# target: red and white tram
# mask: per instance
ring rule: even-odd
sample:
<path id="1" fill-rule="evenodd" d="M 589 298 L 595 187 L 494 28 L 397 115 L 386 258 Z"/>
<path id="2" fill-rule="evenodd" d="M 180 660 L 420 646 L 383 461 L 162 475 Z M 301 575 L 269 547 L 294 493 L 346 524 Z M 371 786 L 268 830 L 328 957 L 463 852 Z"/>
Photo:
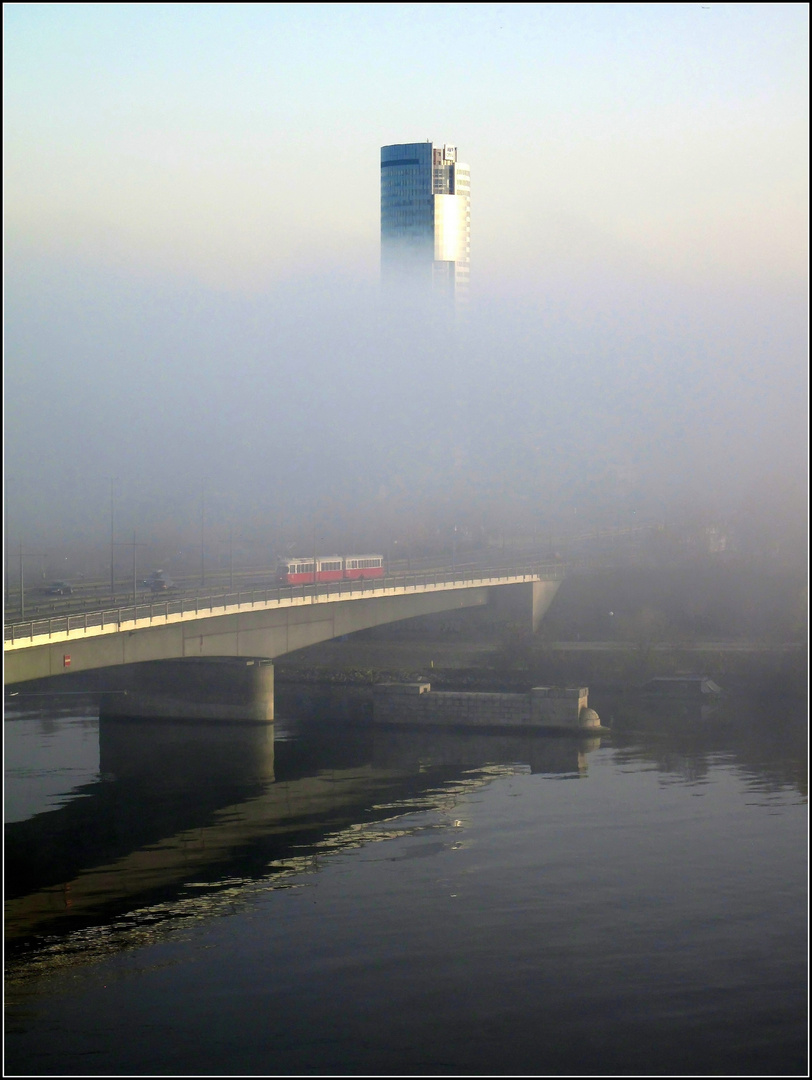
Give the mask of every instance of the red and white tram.
<path id="1" fill-rule="evenodd" d="M 381 554 L 343 555 L 318 556 L 316 560 L 316 582 L 328 582 L 346 580 L 363 580 L 384 577 L 384 560 Z M 293 557 L 280 562 L 277 571 L 277 581 L 281 584 L 312 584 L 314 580 L 314 559 L 306 557 Z"/>

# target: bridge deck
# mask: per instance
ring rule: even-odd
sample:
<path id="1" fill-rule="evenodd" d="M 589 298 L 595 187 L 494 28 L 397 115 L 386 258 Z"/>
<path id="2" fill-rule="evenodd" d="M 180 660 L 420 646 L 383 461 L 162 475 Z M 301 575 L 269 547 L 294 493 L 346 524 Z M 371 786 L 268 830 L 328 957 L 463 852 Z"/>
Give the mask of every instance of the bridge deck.
<path id="1" fill-rule="evenodd" d="M 253 589 L 248 597 L 243 593 L 173 598 L 157 603 L 132 605 L 7 624 L 4 628 L 4 652 L 139 630 L 195 620 L 237 614 L 244 612 L 370 599 L 378 597 L 436 592 L 464 588 L 507 585 L 546 580 L 559 580 L 563 575 L 563 567 L 556 565 L 536 569 L 483 571 L 456 573 L 417 574 L 379 580 L 338 582 L 312 586 Z"/>

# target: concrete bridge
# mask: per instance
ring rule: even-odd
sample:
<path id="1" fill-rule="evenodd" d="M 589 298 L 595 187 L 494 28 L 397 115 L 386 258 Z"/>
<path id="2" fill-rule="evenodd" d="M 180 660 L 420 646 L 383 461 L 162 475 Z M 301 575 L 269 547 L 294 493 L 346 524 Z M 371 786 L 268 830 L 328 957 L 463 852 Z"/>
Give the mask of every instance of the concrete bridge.
<path id="1" fill-rule="evenodd" d="M 254 590 L 248 598 L 242 594 L 187 598 L 6 625 L 4 647 L 4 683 L 8 685 L 73 672 L 115 667 L 122 670 L 120 691 L 103 704 L 106 714 L 271 721 L 273 717 L 273 659 L 289 652 L 364 629 L 417 616 L 494 604 L 509 610 L 529 628 L 535 630 L 558 589 L 564 568 L 559 565 L 535 569 L 453 572 L 445 571 L 376 580 Z"/>

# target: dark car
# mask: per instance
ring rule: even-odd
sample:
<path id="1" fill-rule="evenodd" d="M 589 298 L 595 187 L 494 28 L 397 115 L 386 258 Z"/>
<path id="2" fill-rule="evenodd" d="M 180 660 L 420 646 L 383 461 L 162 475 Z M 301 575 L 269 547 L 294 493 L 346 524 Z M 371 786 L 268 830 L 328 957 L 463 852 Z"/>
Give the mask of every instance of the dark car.
<path id="1" fill-rule="evenodd" d="M 72 595 L 73 589 L 68 583 L 61 581 L 56 581 L 47 586 L 45 590 L 46 595 L 59 596 L 65 596 Z"/>
<path id="2" fill-rule="evenodd" d="M 148 588 L 154 592 L 165 591 L 174 587 L 174 583 L 170 577 L 163 571 L 154 571 L 148 578 L 144 580 L 143 584 Z"/>

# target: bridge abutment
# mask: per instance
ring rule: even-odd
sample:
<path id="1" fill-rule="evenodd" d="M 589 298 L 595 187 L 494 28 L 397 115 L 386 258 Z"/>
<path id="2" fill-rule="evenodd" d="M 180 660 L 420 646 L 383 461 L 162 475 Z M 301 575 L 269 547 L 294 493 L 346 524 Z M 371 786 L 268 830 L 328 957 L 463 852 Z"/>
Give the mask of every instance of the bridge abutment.
<path id="1" fill-rule="evenodd" d="M 100 718 L 233 721 L 255 723 L 272 723 L 274 719 L 274 667 L 268 659 L 220 658 L 165 660 L 132 665 L 127 672 L 126 685 L 102 695 L 100 706 Z"/>

